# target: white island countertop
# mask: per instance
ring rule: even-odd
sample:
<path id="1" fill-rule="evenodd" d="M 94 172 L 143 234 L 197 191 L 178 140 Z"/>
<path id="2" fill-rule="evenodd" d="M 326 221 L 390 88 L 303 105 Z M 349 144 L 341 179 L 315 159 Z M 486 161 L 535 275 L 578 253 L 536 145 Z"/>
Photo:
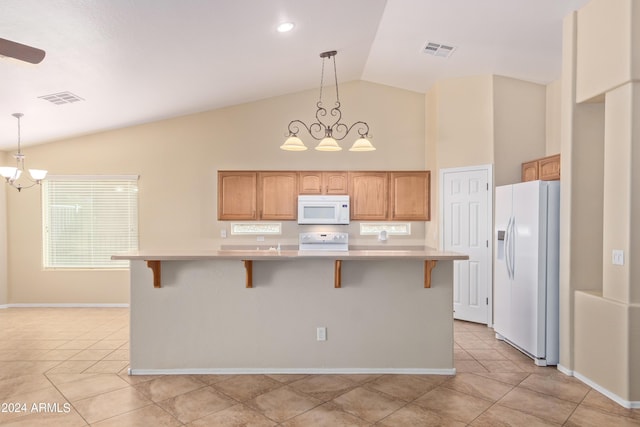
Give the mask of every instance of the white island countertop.
<path id="1" fill-rule="evenodd" d="M 382 258 L 397 258 L 431 260 L 465 260 L 469 259 L 468 255 L 452 252 L 446 252 L 426 247 L 420 250 L 408 249 L 396 249 L 332 251 L 309 250 L 305 251 L 293 250 L 261 250 L 239 249 L 203 250 L 141 250 L 112 256 L 112 259 L 172 261 L 187 260 L 220 259 L 255 260 L 277 260 L 301 258 L 323 258 L 349 260 L 378 260 Z"/>

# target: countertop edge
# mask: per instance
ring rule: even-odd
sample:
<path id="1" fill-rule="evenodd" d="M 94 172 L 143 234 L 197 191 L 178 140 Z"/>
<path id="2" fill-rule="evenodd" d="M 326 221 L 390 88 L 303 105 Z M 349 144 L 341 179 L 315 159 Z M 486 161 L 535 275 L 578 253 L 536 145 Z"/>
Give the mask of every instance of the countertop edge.
<path id="1" fill-rule="evenodd" d="M 441 260 L 468 260 L 470 256 L 459 253 L 434 250 L 368 250 L 338 251 L 308 251 L 288 250 L 278 251 L 262 250 L 258 251 L 246 250 L 223 250 L 171 251 L 139 251 L 114 255 L 110 259 L 117 260 L 146 260 L 169 261 L 206 260 L 220 259 L 225 260 L 243 260 L 266 261 L 300 259 L 325 259 L 348 260 L 396 259 Z"/>

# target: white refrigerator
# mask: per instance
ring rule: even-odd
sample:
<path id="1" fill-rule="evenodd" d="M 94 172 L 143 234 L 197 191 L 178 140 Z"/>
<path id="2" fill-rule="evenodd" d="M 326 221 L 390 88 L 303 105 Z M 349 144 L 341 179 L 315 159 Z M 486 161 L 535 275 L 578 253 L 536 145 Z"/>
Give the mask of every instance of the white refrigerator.
<path id="1" fill-rule="evenodd" d="M 495 202 L 494 316 L 494 329 L 498 339 L 504 340 L 528 355 L 540 366 L 557 365 L 559 361 L 559 228 L 560 181 L 530 181 L 511 185 L 496 187 Z"/>

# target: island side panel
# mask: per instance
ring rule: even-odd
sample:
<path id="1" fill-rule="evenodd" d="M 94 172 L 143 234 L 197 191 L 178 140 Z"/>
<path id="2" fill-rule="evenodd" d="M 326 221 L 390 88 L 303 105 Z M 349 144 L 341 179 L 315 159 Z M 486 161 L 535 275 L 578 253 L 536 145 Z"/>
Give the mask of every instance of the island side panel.
<path id="1" fill-rule="evenodd" d="M 255 261 L 253 267 L 254 288 L 245 288 L 245 271 L 241 260 L 163 261 L 163 288 L 154 288 L 152 274 L 143 261 L 131 261 L 131 368 L 133 373 L 170 372 L 263 371 L 267 372 L 304 371 L 408 371 L 415 370 L 451 373 L 453 369 L 453 346 L 452 289 L 453 261 L 439 261 L 432 274 L 432 288 L 424 289 L 423 260 L 347 260 L 342 262 L 342 288 L 334 289 L 334 261 L 329 259 L 288 259 L 280 261 Z M 327 341 L 316 341 L 317 327 L 327 327 Z"/>

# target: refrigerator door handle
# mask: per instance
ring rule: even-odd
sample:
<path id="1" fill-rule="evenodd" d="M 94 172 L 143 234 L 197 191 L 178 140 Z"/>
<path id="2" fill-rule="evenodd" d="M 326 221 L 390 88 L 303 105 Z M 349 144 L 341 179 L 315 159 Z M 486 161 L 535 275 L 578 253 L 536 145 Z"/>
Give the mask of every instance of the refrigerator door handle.
<path id="1" fill-rule="evenodd" d="M 511 217 L 511 228 L 509 234 L 510 238 L 509 239 L 509 257 L 510 263 L 511 279 L 514 280 L 515 278 L 515 244 L 516 226 L 516 222 L 515 217 Z"/>
<path id="2" fill-rule="evenodd" d="M 512 217 L 509 217 L 508 223 L 505 231 L 504 242 L 505 265 L 506 265 L 508 277 L 511 281 L 512 278 L 510 258 L 510 249 L 509 251 L 510 243 L 510 231 L 511 227 Z"/>

